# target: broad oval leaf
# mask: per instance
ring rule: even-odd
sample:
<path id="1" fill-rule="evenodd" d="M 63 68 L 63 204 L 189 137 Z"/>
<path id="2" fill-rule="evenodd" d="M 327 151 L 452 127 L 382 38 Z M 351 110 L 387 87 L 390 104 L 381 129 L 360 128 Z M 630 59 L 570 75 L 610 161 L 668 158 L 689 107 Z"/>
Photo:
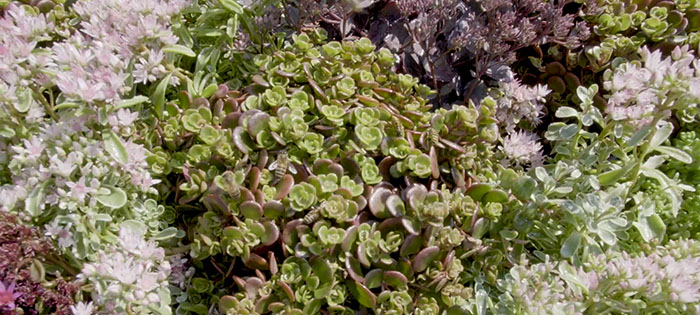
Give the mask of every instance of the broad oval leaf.
<path id="1" fill-rule="evenodd" d="M 176 235 L 178 230 L 174 227 L 169 227 L 157 233 L 154 237 L 155 240 L 161 241 L 170 239 Z"/>
<path id="2" fill-rule="evenodd" d="M 99 203 L 105 206 L 113 209 L 117 209 L 122 207 L 126 204 L 127 200 L 127 196 L 125 192 L 121 188 L 115 187 L 104 187 L 108 191 L 103 194 L 99 194 L 95 197 Z"/>
<path id="3" fill-rule="evenodd" d="M 440 251 L 439 247 L 435 246 L 431 246 L 424 249 L 419 252 L 413 260 L 412 264 L 414 272 L 421 272 L 425 270 L 437 257 L 439 255 Z"/>

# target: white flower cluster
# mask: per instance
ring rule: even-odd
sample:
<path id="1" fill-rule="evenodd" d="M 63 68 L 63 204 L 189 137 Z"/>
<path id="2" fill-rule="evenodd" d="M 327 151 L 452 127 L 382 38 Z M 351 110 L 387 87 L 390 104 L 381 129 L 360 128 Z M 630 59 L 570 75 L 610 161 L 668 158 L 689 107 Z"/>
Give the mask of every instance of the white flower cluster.
<path id="1" fill-rule="evenodd" d="M 0 118 L 11 118 L 11 111 L 18 111 L 26 114 L 25 119 L 29 122 L 34 122 L 44 116 L 44 110 L 40 104 L 33 99 L 30 85 L 47 83 L 46 76 L 43 72 L 51 61 L 50 55 L 47 51 L 38 48 L 38 44 L 49 39 L 54 26 L 43 14 L 34 14 L 28 11 L 22 6 L 11 3 L 4 9 L 4 16 L 0 15 L 0 67 Z"/>
<path id="2" fill-rule="evenodd" d="M 514 314 L 582 314 L 583 308 L 581 301 L 583 297 L 580 293 L 570 287 L 558 274 L 557 264 L 549 261 L 530 266 L 520 265 L 514 266 L 506 277 L 498 282 L 500 289 L 504 292 L 499 299 L 498 306 L 503 313 Z"/>
<path id="3" fill-rule="evenodd" d="M 164 250 L 156 245 L 154 241 L 148 241 L 144 240 L 145 227 L 134 225 L 122 224 L 117 244 L 99 252 L 99 258 L 93 263 L 84 264 L 82 272 L 77 278 L 90 283 L 94 286 L 93 301 L 101 310 L 100 314 L 126 314 L 128 309 L 131 314 L 161 314 L 161 310 L 169 309 L 170 295 L 168 288 L 168 281 L 171 270 L 170 262 L 165 257 Z"/>
<path id="4" fill-rule="evenodd" d="M 544 109 L 545 98 L 551 91 L 544 85 L 538 85 L 531 87 L 522 84 L 516 79 L 507 82 L 503 81 L 499 82 L 499 90 L 503 94 L 497 100 L 496 113 L 496 117 L 505 128 L 509 132 L 513 131 L 518 124 L 523 120 L 527 121 L 534 126 L 538 125 Z"/>
<path id="5" fill-rule="evenodd" d="M 695 59 L 693 53 L 687 46 L 677 46 L 669 57 L 663 58 L 660 50 L 650 52 L 646 46 L 640 49 L 641 63 L 637 61 L 624 63 L 612 72 L 611 70 L 606 70 L 604 86 L 610 93 L 607 111 L 614 120 L 628 120 L 637 125 L 642 125 L 650 123 L 655 115 L 661 114 L 665 116 L 670 115 L 671 109 L 683 110 L 690 106 L 695 107 L 700 99 L 700 59 Z"/>
<path id="6" fill-rule="evenodd" d="M 126 81 L 130 61 L 135 60 L 133 73 L 135 82 L 144 83 L 163 77 L 167 73 L 164 63 L 164 54 L 162 50 L 165 46 L 177 43 L 178 39 L 169 27 L 171 17 L 190 3 L 186 0 L 167 0 L 151 1 L 129 0 L 109 0 L 105 1 L 78 1 L 71 7 L 81 20 L 81 32 L 76 32 L 64 42 L 57 43 L 52 47 L 56 84 L 66 96 L 90 103 L 97 101 L 118 101 L 121 95 L 129 90 Z M 173 77 L 174 84 L 178 78 Z"/>
<path id="7" fill-rule="evenodd" d="M 143 146 L 117 138 L 111 143 L 106 143 L 98 132 L 94 131 L 95 122 L 85 116 L 43 125 L 42 131 L 19 145 L 11 146 L 9 166 L 12 184 L 0 186 L 0 209 L 6 211 L 15 210 L 27 217 L 39 217 L 50 213 L 54 215 L 49 223 L 48 233 L 58 239 L 59 246 L 71 248 L 77 257 L 84 258 L 89 253 L 77 251 L 89 247 L 87 235 L 94 231 L 108 231 L 107 225 L 98 221 L 118 223 L 125 218 L 134 216 L 123 212 L 112 212 L 116 209 L 130 208 L 126 201 L 144 200 L 149 193 L 155 193 L 153 186 L 158 181 L 151 178 L 145 159 L 147 152 Z M 125 160 L 117 159 L 108 147 L 117 142 L 124 146 Z M 110 193 L 116 195 L 113 199 L 124 198 L 105 205 L 104 198 L 108 198 Z"/>
<path id="8" fill-rule="evenodd" d="M 499 281 L 500 289 L 505 293 L 501 295 L 499 306 L 509 312 L 529 314 L 581 314 L 585 312 L 598 312 L 603 309 L 610 311 L 622 313 L 643 305 L 649 310 L 654 309 L 663 313 L 700 314 L 700 243 L 693 240 L 671 241 L 667 246 L 657 248 L 653 253 L 633 256 L 624 252 L 612 252 L 592 258 L 578 268 L 573 267 L 564 261 L 554 264 L 548 261 L 530 266 L 520 265 L 514 266 L 504 280 Z M 588 301 L 597 301 L 593 305 Z"/>
<path id="9" fill-rule="evenodd" d="M 542 151 L 542 145 L 539 143 L 536 135 L 532 133 L 524 131 L 520 131 L 516 132 L 512 132 L 503 140 L 503 150 L 510 161 L 516 165 L 523 165 L 538 166 L 542 165 L 544 158 Z"/>

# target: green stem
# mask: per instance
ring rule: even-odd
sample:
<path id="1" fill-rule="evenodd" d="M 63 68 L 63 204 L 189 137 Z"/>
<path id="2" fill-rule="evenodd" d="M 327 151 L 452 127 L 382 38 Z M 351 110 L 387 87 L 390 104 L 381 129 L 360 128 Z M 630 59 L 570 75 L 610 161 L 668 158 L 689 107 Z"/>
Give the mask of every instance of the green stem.
<path id="1" fill-rule="evenodd" d="M 58 121 L 58 118 L 55 113 L 51 104 L 49 104 L 37 87 L 33 86 L 30 88 L 32 89 L 34 98 L 40 102 L 42 104 L 46 111 L 49 115 L 54 121 Z"/>

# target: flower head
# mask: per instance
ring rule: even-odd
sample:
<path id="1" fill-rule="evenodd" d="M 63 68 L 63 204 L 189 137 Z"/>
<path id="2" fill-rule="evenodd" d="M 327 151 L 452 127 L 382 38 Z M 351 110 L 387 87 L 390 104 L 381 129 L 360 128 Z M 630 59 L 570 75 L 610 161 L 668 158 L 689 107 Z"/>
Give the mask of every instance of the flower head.
<path id="1" fill-rule="evenodd" d="M 87 303 L 87 304 L 83 302 L 78 302 L 78 303 L 70 307 L 73 315 L 91 315 L 93 312 L 93 306 L 92 302 Z"/>
<path id="2" fill-rule="evenodd" d="M 14 282 L 7 287 L 3 281 L 0 281 L 0 306 L 4 306 L 10 309 L 15 309 L 15 300 L 22 294 L 18 292 L 14 292 L 15 284 Z"/>
<path id="3" fill-rule="evenodd" d="M 505 138 L 503 144 L 503 150 L 510 161 L 516 164 L 522 165 L 523 164 L 528 164 L 532 166 L 537 166 L 543 164 L 542 146 L 538 141 L 536 134 L 522 131 L 512 133 Z"/>

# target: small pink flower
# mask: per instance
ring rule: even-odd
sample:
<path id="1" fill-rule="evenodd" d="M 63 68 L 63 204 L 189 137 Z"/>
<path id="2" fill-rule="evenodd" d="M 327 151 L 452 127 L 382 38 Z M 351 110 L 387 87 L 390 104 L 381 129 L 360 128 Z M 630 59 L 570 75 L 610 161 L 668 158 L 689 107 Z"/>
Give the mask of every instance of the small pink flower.
<path id="1" fill-rule="evenodd" d="M 14 310 L 15 306 L 15 301 L 22 293 L 18 292 L 16 293 L 14 292 L 15 284 L 14 282 L 10 284 L 7 288 L 3 281 L 0 281 L 0 306 L 4 306 Z"/>

